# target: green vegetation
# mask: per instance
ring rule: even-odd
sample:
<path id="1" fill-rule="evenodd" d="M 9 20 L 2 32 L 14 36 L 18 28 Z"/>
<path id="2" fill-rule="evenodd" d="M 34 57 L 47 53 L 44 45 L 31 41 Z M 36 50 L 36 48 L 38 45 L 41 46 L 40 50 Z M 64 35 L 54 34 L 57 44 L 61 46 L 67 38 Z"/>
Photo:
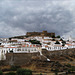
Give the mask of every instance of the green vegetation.
<path id="1" fill-rule="evenodd" d="M 55 45 L 56 44 L 60 44 L 59 41 L 56 41 Z"/>
<path id="2" fill-rule="evenodd" d="M 53 35 L 52 38 L 55 38 L 55 35 Z"/>
<path id="3" fill-rule="evenodd" d="M 59 34 L 56 38 L 60 38 Z"/>
<path id="4" fill-rule="evenodd" d="M 12 38 L 9 38 L 10 42 Z"/>
<path id="5" fill-rule="evenodd" d="M 17 71 L 17 75 L 32 75 L 32 71 L 28 69 L 18 69 Z"/>
<path id="6" fill-rule="evenodd" d="M 39 74 L 42 75 L 42 73 Z"/>
<path id="7" fill-rule="evenodd" d="M 58 72 L 55 72 L 55 75 L 58 75 Z"/>
<path id="8" fill-rule="evenodd" d="M 52 39 L 52 41 L 55 41 L 55 39 Z"/>
<path id="9" fill-rule="evenodd" d="M 16 73 L 12 72 L 8 72 L 10 73 L 6 73 L 5 75 L 16 75 Z"/>
<path id="10" fill-rule="evenodd" d="M 11 71 L 15 71 L 21 67 L 19 66 L 11 66 L 10 69 Z"/>
<path id="11" fill-rule="evenodd" d="M 27 38 L 30 37 L 26 35 L 25 37 Z"/>
<path id="12" fill-rule="evenodd" d="M 19 66 L 11 66 L 10 71 L 5 74 L 6 75 L 32 75 L 32 71 L 28 69 L 22 69 L 17 67 Z M 0 75 L 3 75 L 3 73 L 0 69 Z M 18 68 L 18 69 L 17 70 L 17 68 Z M 12 73 L 12 71 L 13 71 L 13 72 Z"/>
<path id="13" fill-rule="evenodd" d="M 56 74 L 54 75 L 58 75 L 59 72 L 66 72 L 66 75 L 70 74 L 75 72 L 75 66 L 71 66 L 71 64 L 67 63 L 69 64 L 60 64 L 59 62 L 56 62 L 52 63 L 51 67 L 51 71 L 52 71 Z"/>
<path id="14" fill-rule="evenodd" d="M 71 72 L 75 71 L 75 67 L 73 66 L 72 65 L 70 70 L 73 71 Z"/>
<path id="15" fill-rule="evenodd" d="M 3 73 L 0 69 L 0 75 L 3 75 Z"/>
<path id="16" fill-rule="evenodd" d="M 71 67 L 71 65 L 69 64 L 65 65 L 68 67 Z"/>
<path id="17" fill-rule="evenodd" d="M 62 46 L 65 46 L 66 42 L 67 41 L 62 41 Z"/>
<path id="18" fill-rule="evenodd" d="M 62 37 L 61 39 L 60 37 L 60 41 L 63 41 Z"/>
<path id="19" fill-rule="evenodd" d="M 40 44 L 41 45 L 40 41 L 36 40 L 29 40 L 29 42 L 31 42 L 33 44 Z"/>

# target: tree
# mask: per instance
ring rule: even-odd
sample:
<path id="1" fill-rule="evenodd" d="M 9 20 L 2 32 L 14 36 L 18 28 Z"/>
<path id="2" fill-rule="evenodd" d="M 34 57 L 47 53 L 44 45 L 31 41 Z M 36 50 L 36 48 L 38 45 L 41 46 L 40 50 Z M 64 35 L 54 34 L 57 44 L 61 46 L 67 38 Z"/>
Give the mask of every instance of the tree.
<path id="1" fill-rule="evenodd" d="M 62 41 L 62 46 L 65 46 L 66 42 L 67 41 Z"/>
<path id="2" fill-rule="evenodd" d="M 62 37 L 61 39 L 60 37 L 60 41 L 63 41 Z"/>
<path id="3" fill-rule="evenodd" d="M 55 38 L 55 35 L 53 35 L 52 38 Z"/>
<path id="4" fill-rule="evenodd" d="M 63 41 L 61 42 L 66 44 L 66 41 Z"/>
<path id="5" fill-rule="evenodd" d="M 59 34 L 56 38 L 60 38 Z"/>
<path id="6" fill-rule="evenodd" d="M 29 42 L 31 42 L 33 44 L 40 44 L 41 45 L 40 41 L 36 40 L 29 40 Z"/>
<path id="7" fill-rule="evenodd" d="M 3 75 L 3 73 L 0 69 L 0 75 Z"/>
<path id="8" fill-rule="evenodd" d="M 42 73 L 39 74 L 42 75 Z"/>
<path id="9" fill-rule="evenodd" d="M 52 41 L 55 41 L 55 39 L 52 39 Z"/>
<path id="10" fill-rule="evenodd" d="M 10 42 L 12 38 L 9 38 Z"/>
<path id="11" fill-rule="evenodd" d="M 32 71 L 28 69 L 18 69 L 17 71 L 17 75 L 32 75 Z"/>
<path id="12" fill-rule="evenodd" d="M 59 41 L 56 41 L 55 45 L 56 44 L 60 44 Z"/>
<path id="13" fill-rule="evenodd" d="M 59 71 L 56 67 L 55 71 L 55 75 L 58 75 L 58 71 Z"/>

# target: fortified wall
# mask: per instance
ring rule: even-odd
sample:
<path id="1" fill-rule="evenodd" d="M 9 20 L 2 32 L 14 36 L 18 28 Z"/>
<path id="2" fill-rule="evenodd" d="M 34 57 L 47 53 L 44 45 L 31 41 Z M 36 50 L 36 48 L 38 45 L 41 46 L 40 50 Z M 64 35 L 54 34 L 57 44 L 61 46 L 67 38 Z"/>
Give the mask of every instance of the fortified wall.
<path id="1" fill-rule="evenodd" d="M 50 37 L 55 36 L 55 33 L 48 33 L 47 31 L 44 31 L 40 32 L 27 32 L 26 35 L 29 36 L 49 36 Z"/>

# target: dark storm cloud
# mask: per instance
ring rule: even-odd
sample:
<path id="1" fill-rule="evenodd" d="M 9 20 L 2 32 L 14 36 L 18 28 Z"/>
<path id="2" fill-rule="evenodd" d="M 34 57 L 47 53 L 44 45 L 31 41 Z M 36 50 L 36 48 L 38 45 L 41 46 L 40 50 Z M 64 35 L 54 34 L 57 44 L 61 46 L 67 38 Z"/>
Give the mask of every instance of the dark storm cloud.
<path id="1" fill-rule="evenodd" d="M 20 0 L 22 1 L 18 0 L 4 0 L 0 1 L 0 37 L 8 37 L 16 35 L 23 35 L 28 31 L 38 31 L 47 30 L 49 32 L 54 32 L 58 35 L 70 34 L 71 33 L 72 35 L 75 30 L 74 27 L 75 27 L 74 24 L 75 23 L 74 20 L 75 14 L 73 13 L 74 11 L 73 12 L 74 8 L 73 5 L 74 1 L 70 1 L 72 2 L 65 0 L 67 1 L 55 0 L 57 1 L 53 0 L 45 0 L 47 1 L 43 0 Z"/>

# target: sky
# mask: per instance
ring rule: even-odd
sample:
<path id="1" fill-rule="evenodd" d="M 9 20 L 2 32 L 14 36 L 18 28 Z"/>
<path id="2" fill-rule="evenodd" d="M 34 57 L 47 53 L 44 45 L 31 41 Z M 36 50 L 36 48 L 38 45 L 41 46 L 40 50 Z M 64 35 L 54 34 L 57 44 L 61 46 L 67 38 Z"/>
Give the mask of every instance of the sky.
<path id="1" fill-rule="evenodd" d="M 57 34 L 55 35 L 66 36 L 71 36 L 75 37 L 75 0 L 0 0 L 0 38 L 5 38 L 14 36 L 25 35 L 27 31 L 28 32 L 36 31 L 40 32 L 44 30 L 47 30 L 49 32 L 54 32 Z"/>

